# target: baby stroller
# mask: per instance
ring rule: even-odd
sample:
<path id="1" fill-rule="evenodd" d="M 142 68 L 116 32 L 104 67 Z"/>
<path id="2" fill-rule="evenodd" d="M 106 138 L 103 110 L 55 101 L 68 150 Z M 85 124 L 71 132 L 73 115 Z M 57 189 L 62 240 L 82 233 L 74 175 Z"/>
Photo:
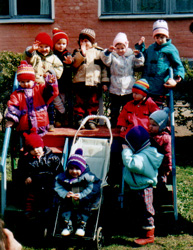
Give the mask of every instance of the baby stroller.
<path id="1" fill-rule="evenodd" d="M 86 117 L 82 122 L 74 137 L 71 148 L 69 156 L 73 154 L 77 148 L 82 148 L 84 157 L 91 170 L 102 182 L 101 187 L 101 197 L 98 203 L 94 206 L 92 210 L 92 214 L 88 221 L 85 235 L 82 240 L 92 240 L 95 244 L 96 249 L 101 249 L 104 239 L 102 231 L 101 211 L 101 207 L 103 202 L 103 189 L 107 184 L 106 179 L 109 168 L 110 162 L 110 153 L 112 141 L 112 135 L 110 122 L 107 117 L 103 116 L 92 115 Z M 89 137 L 78 137 L 79 132 L 89 119 L 100 119 L 104 120 L 109 131 L 109 135 L 106 136 L 109 138 L 93 138 Z M 60 205 L 58 205 L 55 223 L 53 232 L 53 236 L 61 239 L 62 240 L 74 240 L 78 238 L 81 240 L 80 237 L 71 235 L 66 237 L 62 236 L 61 237 L 60 218 Z M 65 167 L 67 159 L 66 159 L 63 166 Z"/>

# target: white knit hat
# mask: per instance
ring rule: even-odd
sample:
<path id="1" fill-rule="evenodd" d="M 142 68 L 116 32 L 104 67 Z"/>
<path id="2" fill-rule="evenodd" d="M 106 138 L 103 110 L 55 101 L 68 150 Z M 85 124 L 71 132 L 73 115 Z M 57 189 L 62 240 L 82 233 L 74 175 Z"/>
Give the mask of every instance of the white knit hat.
<path id="1" fill-rule="evenodd" d="M 153 27 L 153 37 L 154 37 L 158 34 L 162 34 L 166 36 L 168 38 L 169 36 L 168 25 L 166 21 L 162 20 L 156 20 L 158 21 L 154 22 Z"/>
<path id="2" fill-rule="evenodd" d="M 119 32 L 114 39 L 113 44 L 114 48 L 116 45 L 116 44 L 120 43 L 125 45 L 126 47 L 127 48 L 128 48 L 129 40 L 128 42 L 127 35 L 125 33 Z"/>

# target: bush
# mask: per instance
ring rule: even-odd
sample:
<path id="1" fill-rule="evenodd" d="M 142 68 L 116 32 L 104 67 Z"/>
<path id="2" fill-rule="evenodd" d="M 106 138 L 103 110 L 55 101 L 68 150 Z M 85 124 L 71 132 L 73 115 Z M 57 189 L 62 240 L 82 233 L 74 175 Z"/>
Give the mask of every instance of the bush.
<path id="1" fill-rule="evenodd" d="M 0 108 L 0 115 L 2 119 L 1 121 L 2 129 L 4 132 L 5 124 L 5 118 L 4 120 L 5 111 L 7 107 L 7 102 L 9 99 L 10 95 L 12 92 L 15 73 L 20 62 L 22 58 L 22 54 L 18 53 L 9 52 L 7 51 L 2 51 L 4 52 L 0 52 L 0 91 L 1 95 Z"/>
<path id="2" fill-rule="evenodd" d="M 178 84 L 174 92 L 174 93 L 175 104 L 178 100 L 179 101 L 183 102 L 181 106 L 177 106 L 178 115 L 175 120 L 178 125 L 188 126 L 186 127 L 191 131 L 193 131 L 193 125 L 192 121 L 193 111 L 193 69 L 192 65 L 187 61 L 189 60 L 183 60 L 182 62 L 184 66 L 185 70 L 185 78 L 182 82 L 178 83 Z M 188 116 L 187 113 L 184 112 L 188 110 Z"/>

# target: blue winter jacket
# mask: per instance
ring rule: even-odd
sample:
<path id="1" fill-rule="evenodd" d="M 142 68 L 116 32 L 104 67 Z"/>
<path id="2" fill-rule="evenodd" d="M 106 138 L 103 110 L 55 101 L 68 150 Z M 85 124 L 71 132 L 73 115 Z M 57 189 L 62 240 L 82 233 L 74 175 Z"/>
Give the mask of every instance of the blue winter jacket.
<path id="1" fill-rule="evenodd" d="M 87 167 L 83 173 L 77 178 L 71 179 L 67 171 L 64 172 L 60 174 L 56 177 L 55 185 L 54 189 L 61 198 L 65 199 L 66 196 L 68 192 L 73 190 L 73 188 L 79 189 L 80 199 L 80 200 L 85 199 L 93 201 L 93 202 L 99 198 L 101 193 L 101 180 L 94 175 L 90 170 L 88 166 Z"/>
<path id="2" fill-rule="evenodd" d="M 134 154 L 130 148 L 123 149 L 122 154 L 123 163 L 125 167 L 123 171 L 123 175 L 124 179 L 128 184 L 132 190 L 133 189 L 138 190 L 146 188 L 150 185 L 154 186 L 155 185 L 157 184 L 157 180 L 158 170 L 162 162 L 164 155 L 160 154 L 155 147 L 148 146 L 148 147 L 144 149 L 138 153 Z"/>
<path id="3" fill-rule="evenodd" d="M 171 39 L 168 39 L 166 43 L 159 46 L 156 42 L 152 44 L 146 49 L 145 48 L 145 44 L 143 43 L 140 45 L 136 44 L 135 47 L 144 53 L 145 61 L 142 77 L 146 79 L 150 85 L 149 92 L 152 95 L 159 95 L 161 96 L 166 94 L 167 93 L 167 89 L 165 88 L 163 84 L 169 79 L 169 68 L 172 67 L 174 75 L 174 79 L 179 75 L 183 80 L 185 72 L 184 68 L 180 59 L 178 49 L 171 43 Z"/>

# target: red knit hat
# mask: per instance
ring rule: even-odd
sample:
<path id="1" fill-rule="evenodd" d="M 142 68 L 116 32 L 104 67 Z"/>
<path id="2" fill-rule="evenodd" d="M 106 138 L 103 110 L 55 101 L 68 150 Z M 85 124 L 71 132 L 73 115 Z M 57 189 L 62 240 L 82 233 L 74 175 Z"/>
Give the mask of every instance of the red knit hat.
<path id="1" fill-rule="evenodd" d="M 35 72 L 32 66 L 33 65 L 28 64 L 27 61 L 21 61 L 20 64 L 20 66 L 18 66 L 17 74 L 17 78 L 19 82 L 25 80 L 30 80 L 35 81 Z"/>
<path id="2" fill-rule="evenodd" d="M 44 143 L 42 139 L 36 132 L 36 128 L 32 128 L 30 131 L 30 134 L 28 134 L 24 132 L 23 135 L 25 139 L 25 144 L 26 148 L 30 150 L 31 149 L 37 148 L 40 147 L 44 147 Z"/>
<path id="3" fill-rule="evenodd" d="M 39 33 L 36 37 L 35 40 L 36 41 L 38 41 L 42 43 L 40 44 L 45 44 L 49 46 L 50 46 L 51 49 L 53 49 L 53 42 L 50 36 L 46 33 L 44 32 Z"/>
<path id="4" fill-rule="evenodd" d="M 64 31 L 57 29 L 59 28 L 54 28 L 52 32 L 53 34 L 53 43 L 55 44 L 58 40 L 62 39 L 66 39 L 68 45 L 69 39 L 67 35 Z"/>

